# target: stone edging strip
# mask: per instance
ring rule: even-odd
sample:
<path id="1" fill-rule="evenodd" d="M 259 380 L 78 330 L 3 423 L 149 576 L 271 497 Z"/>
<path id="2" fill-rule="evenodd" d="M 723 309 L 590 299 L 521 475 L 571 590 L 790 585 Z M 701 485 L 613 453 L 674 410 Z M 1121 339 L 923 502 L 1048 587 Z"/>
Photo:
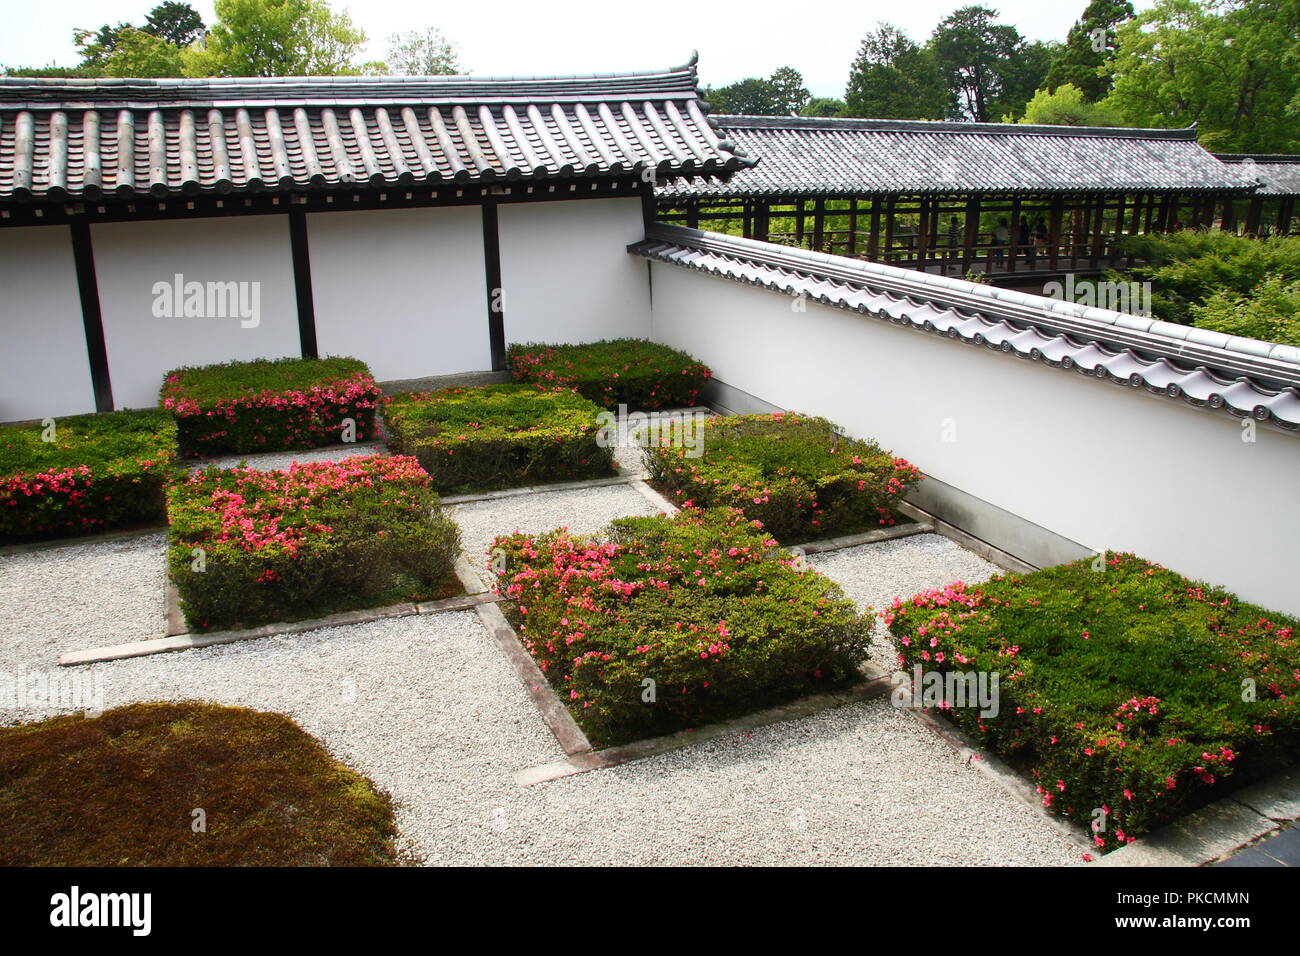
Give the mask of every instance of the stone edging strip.
<path id="1" fill-rule="evenodd" d="M 842 691 L 815 695 L 737 718 L 665 736 L 578 754 L 569 754 L 565 759 L 519 771 L 514 778 L 517 785 L 527 787 L 595 770 L 604 769 L 647 758 L 699 743 L 773 724 L 804 718 L 829 709 L 850 704 L 886 693 L 889 685 L 889 675 L 869 664 L 864 667 L 865 680 Z"/>
<path id="2" fill-rule="evenodd" d="M 481 592 L 421 603 L 401 603 L 384 607 L 354 610 L 302 621 L 267 624 L 251 629 L 187 633 L 65 653 L 59 656 L 59 666 L 73 666 L 173 652 L 281 635 L 293 634 L 324 628 L 351 625 L 402 617 L 462 610 L 493 605 L 499 598 L 491 592 Z"/>
<path id="3" fill-rule="evenodd" d="M 964 548 L 982 557 L 1006 571 L 1016 573 L 1029 573 L 1040 569 L 1017 557 L 973 536 L 966 532 L 905 501 L 900 500 L 898 504 L 900 511 L 919 522 L 927 522 L 933 525 L 932 530 L 948 538 Z"/>
<path id="4" fill-rule="evenodd" d="M 921 519 L 912 523 L 864 532 L 856 534 L 817 540 L 802 544 L 786 546 L 789 551 L 806 555 L 813 555 L 926 533 L 932 533 L 937 529 L 929 519 Z"/>
<path id="5" fill-rule="evenodd" d="M 1292 767 L 1205 806 L 1129 844 L 1099 858 L 1093 865 L 1109 867 L 1198 866 L 1217 860 L 1274 831 L 1282 824 L 1300 818 L 1300 768 Z"/>
<path id="6" fill-rule="evenodd" d="M 493 601 L 481 601 L 476 608 L 480 621 L 490 633 L 527 692 L 543 721 L 567 755 L 583 754 L 592 750 L 591 743 L 558 697 L 531 655 L 526 651 L 513 628 L 495 602 L 500 598 L 488 592 Z M 456 571 L 467 590 L 474 586 L 480 586 L 477 573 L 463 556 L 456 564 Z"/>
<path id="7" fill-rule="evenodd" d="M 462 504 L 511 498 L 532 494 L 540 494 L 627 484 L 638 480 L 636 476 L 620 475 L 607 478 L 503 489 L 492 492 L 441 497 L 439 501 L 441 506 L 452 506 Z"/>

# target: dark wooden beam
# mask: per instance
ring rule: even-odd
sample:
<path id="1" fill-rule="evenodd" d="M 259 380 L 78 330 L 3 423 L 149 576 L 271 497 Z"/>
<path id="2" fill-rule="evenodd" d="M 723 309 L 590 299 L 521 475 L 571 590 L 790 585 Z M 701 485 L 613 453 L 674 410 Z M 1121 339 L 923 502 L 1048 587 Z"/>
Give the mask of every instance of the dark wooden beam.
<path id="1" fill-rule="evenodd" d="M 858 202 L 856 197 L 850 200 L 849 213 L 849 230 L 847 254 L 852 257 L 856 257 L 857 243 Z"/>
<path id="2" fill-rule="evenodd" d="M 492 370 L 503 371 L 507 369 L 504 324 L 504 310 L 506 302 L 502 280 L 498 215 L 497 204 L 490 199 L 485 199 L 482 208 L 482 223 L 487 301 L 487 324 Z"/>
<path id="3" fill-rule="evenodd" d="M 975 193 L 968 197 L 965 213 L 966 220 L 965 225 L 961 272 L 963 276 L 969 272 L 974 248 L 978 241 L 978 235 L 981 200 L 981 194 Z"/>
<path id="4" fill-rule="evenodd" d="M 872 197 L 870 211 L 870 230 L 868 240 L 868 260 L 877 260 L 879 256 L 880 199 L 877 195 Z"/>
<path id="5" fill-rule="evenodd" d="M 96 411 L 109 412 L 114 410 L 114 404 L 94 259 L 89 222 L 77 220 L 70 224 L 71 242 L 82 313 L 84 333 Z"/>
<path id="6" fill-rule="evenodd" d="M 310 256 L 305 212 L 299 209 L 291 209 L 289 213 L 289 229 L 301 355 L 305 358 L 318 358 L 317 335 L 314 312 L 314 294 L 312 285 Z"/>
<path id="7" fill-rule="evenodd" d="M 1059 252 L 1061 241 L 1061 226 L 1063 210 L 1063 201 L 1061 197 L 1057 196 L 1052 199 L 1049 216 L 1048 233 L 1048 249 L 1049 271 L 1056 271 L 1058 267 Z"/>

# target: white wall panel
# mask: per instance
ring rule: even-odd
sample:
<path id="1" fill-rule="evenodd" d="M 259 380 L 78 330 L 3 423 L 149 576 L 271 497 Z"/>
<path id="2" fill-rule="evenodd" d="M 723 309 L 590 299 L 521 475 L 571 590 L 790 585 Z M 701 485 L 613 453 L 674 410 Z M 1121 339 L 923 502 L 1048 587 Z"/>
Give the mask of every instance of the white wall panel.
<path id="1" fill-rule="evenodd" d="M 1227 586 L 1246 599 L 1293 614 L 1300 613 L 1300 507 L 1300 436 L 1260 425 L 1254 443 L 1243 442 L 1241 422 L 1221 414 L 1119 386 L 810 302 L 806 312 L 794 312 L 788 296 L 658 263 L 654 267 L 654 338 L 693 354 L 710 365 L 719 380 L 779 406 L 831 418 L 857 436 L 873 438 L 942 481 L 1095 550 L 1131 550 L 1192 577 Z"/>
<path id="2" fill-rule="evenodd" d="M 96 224 L 91 229 L 114 399 L 118 408 L 156 405 L 163 374 L 176 366 L 301 355 L 287 215 L 258 216 Z M 249 327 L 238 317 L 155 316 L 155 282 L 172 283 L 179 273 L 185 282 L 258 283 L 258 324 Z"/>
<path id="3" fill-rule="evenodd" d="M 380 381 L 491 369 L 481 211 L 478 206 L 316 213 L 307 217 L 319 354 L 351 355 L 364 359 Z"/>
<path id="4" fill-rule="evenodd" d="M 0 228 L 0 422 L 33 419 L 95 411 L 94 396 L 88 359 L 69 228 L 64 226 Z"/>
<path id="5" fill-rule="evenodd" d="M 499 211 L 502 281 L 505 292 L 505 330 L 507 343 L 538 341 L 572 343 L 624 337 L 649 337 L 649 289 L 646 263 L 625 254 L 626 245 L 645 238 L 640 198 L 608 198 L 500 205 Z"/>

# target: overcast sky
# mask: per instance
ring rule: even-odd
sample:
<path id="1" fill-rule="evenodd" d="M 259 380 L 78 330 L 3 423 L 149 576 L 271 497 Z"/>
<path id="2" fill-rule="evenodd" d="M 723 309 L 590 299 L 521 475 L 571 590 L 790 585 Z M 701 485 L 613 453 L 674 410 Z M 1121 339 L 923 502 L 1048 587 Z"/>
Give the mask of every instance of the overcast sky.
<path id="1" fill-rule="evenodd" d="M 366 59 L 383 59 L 386 37 L 398 31 L 435 25 L 460 45 L 462 62 L 469 72 L 480 74 L 557 74 L 656 69 L 679 65 L 698 48 L 702 82 L 719 86 L 747 76 L 766 75 L 784 64 L 799 69 L 813 95 L 842 97 L 848 70 L 863 34 L 881 20 L 893 21 L 915 39 L 925 39 L 939 20 L 964 3 L 959 0 L 903 0 L 889 3 L 840 0 L 755 0 L 664 5 L 637 2 L 556 4 L 525 0 L 440 6 L 423 0 L 367 0 L 348 4 L 335 0 L 334 8 L 346 8 L 370 39 Z M 96 28 L 107 21 L 141 23 L 154 0 L 5 0 L 4 29 L 0 36 L 0 65 L 72 65 L 78 60 L 71 38 L 74 27 Z M 1088 0 L 982 0 L 1030 39 L 1063 39 L 1071 23 L 1084 9 Z M 192 3 L 208 23 L 213 20 L 213 0 Z M 1153 0 L 1134 0 L 1138 10 L 1152 6 Z"/>

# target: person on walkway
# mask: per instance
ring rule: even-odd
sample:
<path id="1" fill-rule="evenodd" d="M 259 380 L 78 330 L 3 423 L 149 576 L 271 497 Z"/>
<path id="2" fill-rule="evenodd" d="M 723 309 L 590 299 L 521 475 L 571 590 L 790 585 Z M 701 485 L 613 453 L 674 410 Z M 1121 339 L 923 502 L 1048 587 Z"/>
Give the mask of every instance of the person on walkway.
<path id="1" fill-rule="evenodd" d="M 950 220 L 948 228 L 948 244 L 951 249 L 955 250 L 960 247 L 961 235 L 961 230 L 958 217 L 954 214 Z"/>
<path id="2" fill-rule="evenodd" d="M 1005 217 L 1000 217 L 994 231 L 993 244 L 994 259 L 1001 264 L 1005 257 L 1005 248 L 1009 242 L 1010 234 L 1010 230 L 1008 222 Z"/>
<path id="3" fill-rule="evenodd" d="M 1046 255 L 1049 238 L 1048 228 L 1045 221 L 1042 216 L 1039 216 L 1036 221 L 1034 229 L 1034 246 L 1036 254 Z"/>
<path id="4" fill-rule="evenodd" d="M 1017 244 L 1016 254 L 1023 252 L 1032 265 L 1034 257 L 1034 250 L 1031 240 L 1030 226 L 1028 218 L 1021 218 L 1018 225 Z"/>

